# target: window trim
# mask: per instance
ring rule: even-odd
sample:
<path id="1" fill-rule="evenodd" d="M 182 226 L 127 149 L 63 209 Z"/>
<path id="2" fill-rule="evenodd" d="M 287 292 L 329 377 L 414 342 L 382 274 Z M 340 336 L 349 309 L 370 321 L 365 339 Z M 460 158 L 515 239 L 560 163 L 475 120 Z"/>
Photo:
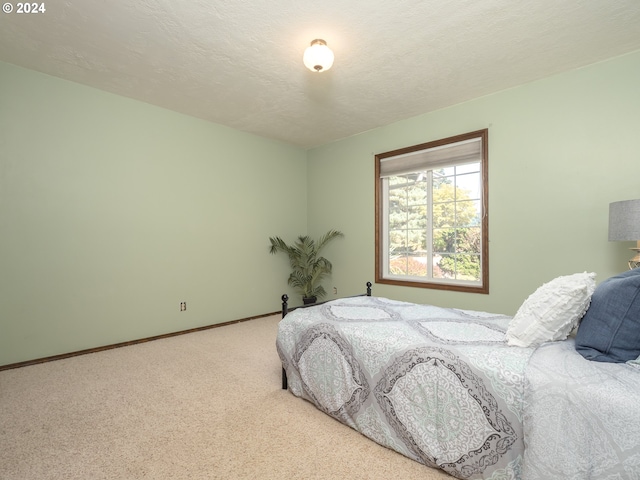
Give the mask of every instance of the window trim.
<path id="1" fill-rule="evenodd" d="M 374 155 L 375 165 L 375 279 L 376 283 L 432 289 L 485 294 L 489 294 L 489 237 L 488 202 L 488 128 L 425 143 Z M 433 280 L 421 281 L 390 279 L 384 276 L 384 267 L 382 263 L 384 257 L 382 249 L 386 243 L 383 238 L 384 213 L 382 183 L 380 168 L 382 159 L 411 153 L 421 150 L 429 149 L 476 138 L 480 138 L 482 143 L 481 152 L 481 165 L 480 169 L 482 185 L 481 204 L 481 225 L 482 229 L 481 240 L 481 285 L 464 285 Z"/>

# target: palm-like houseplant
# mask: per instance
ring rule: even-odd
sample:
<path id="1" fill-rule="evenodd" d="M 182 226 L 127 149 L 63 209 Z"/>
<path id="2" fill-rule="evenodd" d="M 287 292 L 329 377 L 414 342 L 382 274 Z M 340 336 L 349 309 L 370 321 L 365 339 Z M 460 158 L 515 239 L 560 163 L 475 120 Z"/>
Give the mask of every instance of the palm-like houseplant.
<path id="1" fill-rule="evenodd" d="M 302 295 L 304 304 L 312 303 L 326 295 L 326 291 L 320 283 L 326 275 L 330 274 L 332 270 L 332 265 L 330 261 L 319 255 L 323 248 L 334 238 L 345 236 L 340 231 L 330 230 L 316 242 L 309 236 L 299 236 L 294 244 L 288 245 L 279 237 L 270 237 L 271 246 L 270 253 L 275 254 L 280 251 L 287 254 L 292 270 L 287 283 Z"/>

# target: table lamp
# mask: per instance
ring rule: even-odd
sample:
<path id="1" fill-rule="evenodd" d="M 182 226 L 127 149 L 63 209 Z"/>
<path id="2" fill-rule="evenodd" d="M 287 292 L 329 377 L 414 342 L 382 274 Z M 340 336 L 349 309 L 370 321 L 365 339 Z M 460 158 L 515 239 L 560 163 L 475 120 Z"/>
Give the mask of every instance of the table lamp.
<path id="1" fill-rule="evenodd" d="M 609 241 L 637 241 L 637 246 L 630 249 L 636 252 L 635 256 L 628 261 L 629 269 L 640 267 L 640 199 L 635 199 L 610 203 L 609 208 L 609 232 L 608 237 Z"/>

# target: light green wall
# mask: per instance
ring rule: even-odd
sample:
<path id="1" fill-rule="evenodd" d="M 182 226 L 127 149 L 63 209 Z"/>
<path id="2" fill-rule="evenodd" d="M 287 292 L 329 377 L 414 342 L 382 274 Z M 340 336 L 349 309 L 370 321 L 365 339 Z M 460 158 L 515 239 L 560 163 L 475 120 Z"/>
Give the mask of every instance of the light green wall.
<path id="1" fill-rule="evenodd" d="M 64 353 L 278 311 L 280 294 L 287 289 L 288 264 L 268 254 L 268 236 L 292 237 L 306 231 L 306 151 L 0 62 L 0 345 L 0 365 Z M 179 312 L 180 301 L 187 301 L 187 312 Z"/>
<path id="2" fill-rule="evenodd" d="M 640 130 L 640 52 L 622 57 L 387 126 L 305 152 L 299 149 L 0 62 L 0 343 L 0 365 L 126 341 L 277 311 L 280 293 L 288 292 L 286 259 L 267 255 L 268 236 L 278 235 L 288 240 L 307 232 L 315 237 L 334 227 L 347 235 L 329 245 L 325 253 L 334 265 L 333 277 L 324 284 L 330 293 L 335 285 L 340 296 L 363 292 L 365 282 L 374 278 L 373 154 L 479 129 L 489 127 L 490 295 L 479 295 L 374 284 L 374 294 L 393 298 L 512 314 L 534 288 L 556 276 L 585 270 L 597 272 L 599 282 L 624 268 L 631 244 L 607 242 L 607 215 L 609 202 L 640 197 L 636 174 L 640 156 L 635 140 Z M 188 312 L 178 312 L 179 302 L 187 300 Z"/>
<path id="3" fill-rule="evenodd" d="M 342 295 L 363 292 L 365 281 L 374 279 L 374 154 L 489 127 L 490 295 L 484 295 L 382 285 L 374 285 L 374 294 L 402 300 L 513 314 L 524 299 L 540 285 L 556 276 L 584 271 L 595 271 L 599 282 L 624 269 L 633 243 L 610 243 L 607 239 L 608 206 L 610 202 L 640 197 L 638 136 L 640 131 L 640 52 L 631 54 L 390 125 L 311 150 L 308 155 L 309 222 L 310 234 L 317 235 L 330 228 L 341 228 L 346 235 L 340 246 L 334 245 L 326 252 L 335 265 L 331 281 Z"/>

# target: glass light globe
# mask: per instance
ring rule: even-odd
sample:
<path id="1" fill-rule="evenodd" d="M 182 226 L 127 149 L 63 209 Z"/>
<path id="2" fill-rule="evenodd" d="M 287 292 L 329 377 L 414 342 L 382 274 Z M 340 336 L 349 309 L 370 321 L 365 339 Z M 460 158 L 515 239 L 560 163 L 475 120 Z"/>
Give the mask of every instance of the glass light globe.
<path id="1" fill-rule="evenodd" d="M 334 54 L 327 46 L 325 41 L 321 39 L 316 39 L 312 41 L 310 46 L 306 48 L 303 57 L 303 62 L 308 69 L 314 72 L 322 72 L 328 70 L 333 65 L 334 59 Z"/>

